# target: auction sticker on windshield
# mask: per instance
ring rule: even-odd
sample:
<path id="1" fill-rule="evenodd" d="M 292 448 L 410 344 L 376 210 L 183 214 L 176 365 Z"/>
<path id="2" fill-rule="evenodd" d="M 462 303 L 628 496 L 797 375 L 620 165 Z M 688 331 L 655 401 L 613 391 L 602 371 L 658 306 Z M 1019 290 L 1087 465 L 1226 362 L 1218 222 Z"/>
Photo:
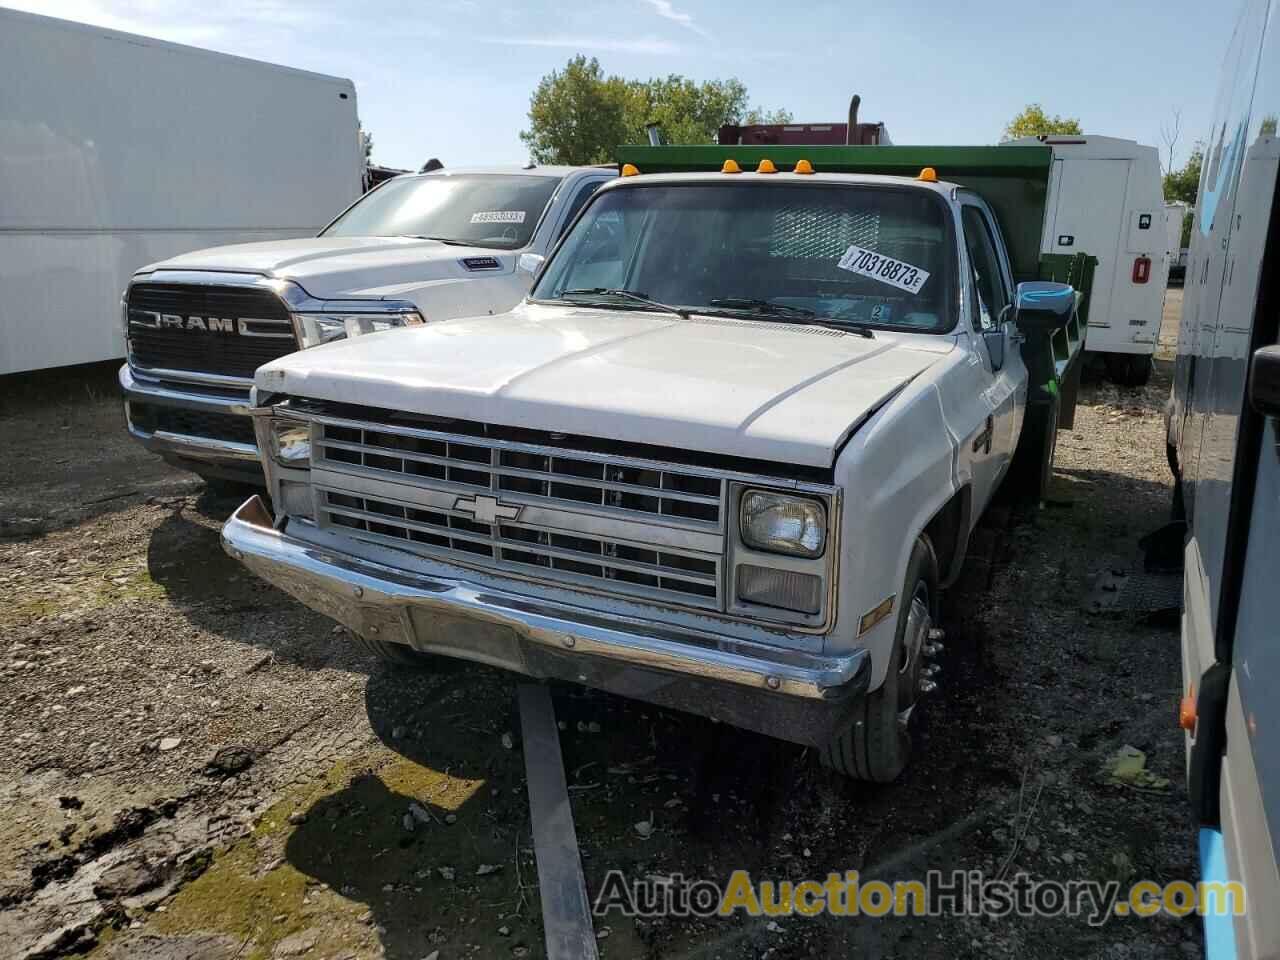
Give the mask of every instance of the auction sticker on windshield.
<path id="1" fill-rule="evenodd" d="M 929 272 L 911 264 L 855 245 L 850 245 L 837 264 L 839 268 L 857 274 L 875 279 L 913 294 L 918 293 L 930 276 Z"/>
<path id="2" fill-rule="evenodd" d="M 506 223 L 521 224 L 525 222 L 526 213 L 523 209 L 512 211 L 499 211 L 477 212 L 471 215 L 471 224 L 496 223 Z"/>

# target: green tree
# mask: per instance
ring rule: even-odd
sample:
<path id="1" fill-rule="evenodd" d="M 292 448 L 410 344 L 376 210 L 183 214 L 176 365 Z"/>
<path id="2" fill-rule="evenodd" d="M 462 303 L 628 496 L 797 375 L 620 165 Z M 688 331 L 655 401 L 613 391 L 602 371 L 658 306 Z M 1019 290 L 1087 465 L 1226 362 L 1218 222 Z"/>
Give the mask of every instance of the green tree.
<path id="1" fill-rule="evenodd" d="M 1182 201 L 1194 207 L 1196 200 L 1203 162 L 1203 144 L 1199 141 L 1193 145 L 1190 155 L 1183 167 L 1165 174 L 1163 178 L 1163 191 L 1166 202 Z M 1189 245 L 1193 214 L 1189 211 L 1183 220 L 1181 246 L 1185 248 Z"/>
<path id="2" fill-rule="evenodd" d="M 1083 134 L 1079 119 L 1056 115 L 1048 116 L 1040 103 L 1030 103 L 1005 126 L 1003 137 L 1006 141 L 1027 136 L 1054 135 L 1078 135 Z"/>
<path id="3" fill-rule="evenodd" d="M 598 60 L 579 55 L 571 59 L 562 71 L 554 71 L 541 79 L 531 98 L 529 113 L 529 129 L 519 133 L 529 150 L 531 159 L 536 163 L 589 164 L 610 161 L 613 146 L 622 141 L 629 90 L 621 78 L 604 76 Z"/>
<path id="4" fill-rule="evenodd" d="M 727 123 L 790 122 L 791 116 L 787 110 L 768 111 L 750 106 L 745 85 L 736 78 L 698 82 L 676 74 L 645 80 L 631 80 L 605 75 L 597 60 L 580 55 L 571 59 L 564 69 L 544 76 L 531 96 L 528 129 L 520 133 L 534 162 L 580 164 L 611 161 L 617 144 L 645 141 L 647 124 L 658 123 L 666 142 L 679 144 L 712 143 L 719 126 Z"/>
<path id="5" fill-rule="evenodd" d="M 1190 155 L 1183 167 L 1165 174 L 1163 178 L 1163 191 L 1166 202 L 1182 201 L 1191 204 L 1195 204 L 1203 160 L 1203 143 L 1197 142 L 1192 148 Z"/>

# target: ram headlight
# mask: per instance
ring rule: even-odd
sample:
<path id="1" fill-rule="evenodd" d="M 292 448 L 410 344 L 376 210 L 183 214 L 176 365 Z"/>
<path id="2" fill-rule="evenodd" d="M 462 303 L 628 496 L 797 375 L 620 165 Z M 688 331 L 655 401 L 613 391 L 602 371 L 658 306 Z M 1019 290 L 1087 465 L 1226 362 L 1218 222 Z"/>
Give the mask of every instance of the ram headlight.
<path id="1" fill-rule="evenodd" d="M 417 310 L 400 306 L 394 306 L 387 309 L 373 308 L 369 310 L 295 313 L 293 317 L 301 346 L 305 348 L 342 339 L 399 327 L 421 325 L 426 321 Z"/>
<path id="2" fill-rule="evenodd" d="M 282 466 L 294 468 L 306 468 L 310 466 L 311 450 L 311 432 L 309 423 L 287 419 L 273 419 L 270 423 L 270 451 L 274 460 Z"/>
<path id="3" fill-rule="evenodd" d="M 739 529 L 743 542 L 748 546 L 758 550 L 807 558 L 821 557 L 825 549 L 827 521 L 825 506 L 816 500 L 763 490 L 749 490 L 742 495 Z"/>

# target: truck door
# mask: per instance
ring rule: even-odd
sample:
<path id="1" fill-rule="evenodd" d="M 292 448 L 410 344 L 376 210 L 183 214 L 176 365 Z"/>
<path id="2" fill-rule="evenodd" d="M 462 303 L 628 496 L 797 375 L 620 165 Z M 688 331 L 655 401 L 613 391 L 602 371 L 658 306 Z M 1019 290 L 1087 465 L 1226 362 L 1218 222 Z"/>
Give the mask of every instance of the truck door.
<path id="1" fill-rule="evenodd" d="M 1048 252 L 1066 254 L 1086 252 L 1098 258 L 1090 298 L 1086 349 L 1107 352 L 1133 340 L 1126 320 L 1113 309 L 1116 285 L 1129 280 L 1128 274 L 1121 277 L 1118 267 L 1122 238 L 1128 234 L 1128 224 L 1123 216 L 1131 161 L 1126 159 L 1097 159 L 1069 157 L 1055 159 L 1058 188 L 1049 241 L 1044 247 Z"/>
<path id="2" fill-rule="evenodd" d="M 1019 353 L 1010 340 L 1013 290 L 1000 233 L 988 208 L 975 197 L 962 199 L 962 224 L 971 272 L 970 295 L 971 334 L 974 338 L 981 361 L 981 398 L 987 415 L 973 437 L 963 442 L 961 456 L 971 456 L 975 505 L 980 511 L 994 491 L 1012 459 L 1016 438 L 1020 430 L 1019 413 L 1023 408 L 1027 376 Z"/>

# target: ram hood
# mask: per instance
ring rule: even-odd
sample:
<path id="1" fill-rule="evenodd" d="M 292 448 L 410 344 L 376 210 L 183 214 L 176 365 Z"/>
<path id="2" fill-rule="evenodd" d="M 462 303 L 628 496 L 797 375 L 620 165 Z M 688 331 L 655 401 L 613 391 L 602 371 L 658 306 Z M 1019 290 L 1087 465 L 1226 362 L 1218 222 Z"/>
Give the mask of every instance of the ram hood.
<path id="1" fill-rule="evenodd" d="M 159 269 L 250 273 L 296 281 L 316 299 L 393 296 L 407 287 L 432 281 L 475 278 L 513 272 L 517 256 L 515 252 L 447 244 L 437 241 L 403 237 L 319 237 L 222 246 L 184 254 L 147 267 L 147 271 Z M 474 269 L 465 262 L 477 257 L 489 262 L 480 269 Z"/>
<path id="2" fill-rule="evenodd" d="M 690 320 L 647 312 L 563 308 L 526 304 L 505 315 L 446 321 L 417 328 L 384 332 L 295 353 L 260 367 L 255 380 L 260 391 L 424 414 L 820 467 L 829 467 L 840 444 L 865 417 L 952 347 L 949 338 L 879 334 L 873 339 L 818 327 L 696 317 Z"/>

